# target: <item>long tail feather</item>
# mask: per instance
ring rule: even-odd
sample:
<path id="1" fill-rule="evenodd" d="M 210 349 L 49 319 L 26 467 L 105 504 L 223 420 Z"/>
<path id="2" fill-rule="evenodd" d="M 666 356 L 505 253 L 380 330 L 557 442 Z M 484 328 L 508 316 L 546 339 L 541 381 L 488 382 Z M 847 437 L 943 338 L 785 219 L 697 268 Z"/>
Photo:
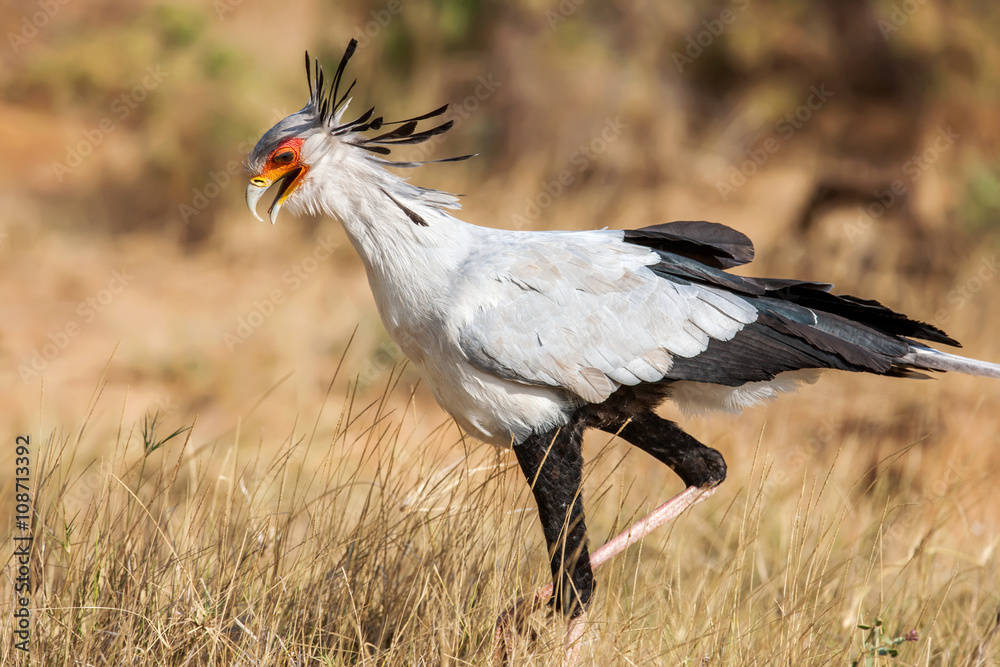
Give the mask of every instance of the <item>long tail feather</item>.
<path id="1" fill-rule="evenodd" d="M 900 364 L 919 369 L 956 372 L 976 376 L 1000 379 L 1000 365 L 943 352 L 917 344 L 910 343 L 910 352 L 899 360 Z"/>

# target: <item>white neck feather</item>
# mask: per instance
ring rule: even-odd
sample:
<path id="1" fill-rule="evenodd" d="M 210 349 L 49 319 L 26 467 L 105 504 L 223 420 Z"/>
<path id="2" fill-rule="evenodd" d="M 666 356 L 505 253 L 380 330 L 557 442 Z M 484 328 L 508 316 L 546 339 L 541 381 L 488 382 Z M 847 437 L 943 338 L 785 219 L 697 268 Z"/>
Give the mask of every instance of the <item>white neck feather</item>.
<path id="1" fill-rule="evenodd" d="M 412 186 L 353 147 L 337 146 L 314 162 L 306 180 L 288 203 L 312 213 L 324 213 L 339 218 L 365 266 L 370 285 L 386 328 L 406 353 L 411 353 L 402 339 L 426 324 L 429 319 L 439 319 L 443 308 L 442 297 L 449 292 L 450 282 L 461 262 L 466 258 L 471 236 L 481 229 L 450 216 L 442 208 L 459 208 L 455 196 Z M 403 207 L 426 224 L 421 224 L 405 212 Z"/>

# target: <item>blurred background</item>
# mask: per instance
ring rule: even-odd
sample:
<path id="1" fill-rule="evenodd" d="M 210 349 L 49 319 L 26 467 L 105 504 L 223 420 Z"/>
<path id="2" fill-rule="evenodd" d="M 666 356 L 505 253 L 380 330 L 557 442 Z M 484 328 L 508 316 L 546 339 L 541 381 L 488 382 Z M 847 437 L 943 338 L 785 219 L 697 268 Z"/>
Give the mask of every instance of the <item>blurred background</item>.
<path id="1" fill-rule="evenodd" d="M 401 357 L 379 323 L 360 263 L 335 220 L 282 218 L 276 227 L 253 220 L 244 205 L 242 161 L 261 133 L 308 98 L 301 57 L 306 48 L 332 70 L 352 36 L 361 42 L 347 77 L 357 77 L 355 111 L 374 105 L 389 118 L 416 115 L 448 101 L 457 126 L 440 141 L 409 153 L 423 159 L 478 152 L 470 163 L 424 167 L 413 175 L 417 183 L 467 195 L 460 217 L 480 225 L 528 229 L 625 228 L 689 218 L 725 222 L 754 238 L 759 256 L 746 273 L 836 282 L 839 291 L 873 298 L 948 330 L 976 357 L 998 360 L 1000 197 L 1000 16 L 994 3 L 975 0 L 741 0 L 695 3 L 566 0 L 498 2 L 388 0 L 292 3 L 5 0 L 0 15 L 0 288 L 5 317 L 0 322 L 2 430 L 44 434 L 83 422 L 97 386 L 103 387 L 93 421 L 109 432 L 157 409 L 168 422 L 187 425 L 197 415 L 200 436 L 209 439 L 237 425 L 261 433 L 288 430 L 300 414 L 314 416 L 327 394 L 343 397 L 353 385 L 380 394 Z M 779 412 L 754 411 L 745 428 L 751 438 L 769 414 L 780 422 L 804 414 L 801 441 L 814 433 L 823 402 L 840 401 L 861 430 L 902 428 L 901 440 L 941 436 L 942 390 L 973 407 L 996 386 L 951 376 L 931 384 L 839 377 Z M 401 383 L 415 386 L 416 429 L 432 430 L 444 420 L 412 369 L 403 369 Z M 353 333 L 343 373 L 331 388 L 331 379 Z"/>

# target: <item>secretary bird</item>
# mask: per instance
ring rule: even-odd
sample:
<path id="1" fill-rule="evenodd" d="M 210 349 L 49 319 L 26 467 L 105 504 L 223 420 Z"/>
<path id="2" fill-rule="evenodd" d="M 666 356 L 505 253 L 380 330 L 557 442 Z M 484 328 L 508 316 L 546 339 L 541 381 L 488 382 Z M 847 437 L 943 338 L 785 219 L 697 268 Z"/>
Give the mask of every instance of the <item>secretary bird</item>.
<path id="1" fill-rule="evenodd" d="M 712 492 L 727 474 L 723 457 L 654 412 L 668 398 L 687 410 L 718 409 L 736 411 L 793 390 L 823 368 L 902 377 L 921 377 L 920 371 L 952 371 L 1000 379 L 1000 366 L 937 351 L 915 339 L 955 346 L 959 344 L 935 326 L 910 319 L 873 301 L 831 293 L 831 285 L 804 281 L 740 277 L 725 270 L 752 261 L 753 243 L 739 231 L 711 222 L 671 222 L 635 230 L 557 231 L 509 231 L 466 224 L 446 211 L 459 208 L 455 195 L 415 186 L 385 168 L 411 168 L 426 163 L 388 160 L 391 148 L 422 143 L 452 128 L 452 120 L 420 131 L 417 123 L 443 115 L 448 105 L 410 119 L 388 123 L 371 108 L 352 120 L 344 120 L 353 83 L 340 95 L 344 70 L 358 43 L 352 39 L 328 87 L 317 60 L 314 71 L 305 55 L 310 98 L 303 109 L 281 120 L 263 136 L 249 155 L 246 203 L 257 218 L 256 203 L 270 186 L 278 184 L 268 215 L 273 224 L 281 208 L 337 217 L 363 261 L 380 316 L 390 336 L 417 368 L 438 402 L 472 437 L 512 449 L 536 499 L 554 581 L 527 603 L 503 613 L 497 623 L 493 657 L 503 658 L 506 635 L 525 612 L 552 597 L 553 606 L 569 618 L 567 660 L 575 661 L 587 608 L 594 589 L 593 568 Z M 580 488 L 582 472 L 581 438 L 587 427 L 617 435 L 666 464 L 681 477 L 687 489 L 593 554 L 589 554 Z M 465 160 L 467 155 L 432 162 Z"/>

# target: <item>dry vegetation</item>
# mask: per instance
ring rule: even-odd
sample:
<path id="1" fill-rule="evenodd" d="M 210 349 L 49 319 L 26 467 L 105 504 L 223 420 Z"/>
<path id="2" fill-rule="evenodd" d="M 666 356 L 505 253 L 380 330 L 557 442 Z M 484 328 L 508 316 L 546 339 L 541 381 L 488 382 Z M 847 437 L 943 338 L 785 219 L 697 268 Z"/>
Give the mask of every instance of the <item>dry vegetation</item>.
<path id="1" fill-rule="evenodd" d="M 302 48 L 329 60 L 388 2 L 263 6 L 223 3 L 67 3 L 21 48 L 0 51 L 0 276 L 3 431 L 10 442 L 0 457 L 0 542 L 13 545 L 14 435 L 31 434 L 34 517 L 31 665 L 483 664 L 497 612 L 547 579 L 543 542 L 529 495 L 512 456 L 462 438 L 382 332 L 358 261 L 335 221 L 283 219 L 279 226 L 259 225 L 242 209 L 242 175 L 221 176 L 271 120 L 303 103 Z M 972 356 L 1000 360 L 1000 282 L 995 280 L 1000 196 L 1000 54 L 998 13 L 973 2 L 923 3 L 883 40 L 877 22 L 893 17 L 893 3 L 784 3 L 756 0 L 682 72 L 672 59 L 732 2 L 699 9 L 608 3 L 520 3 L 406 3 L 356 56 L 357 104 L 376 103 L 390 115 L 417 113 L 451 99 L 462 122 L 434 154 L 481 153 L 472 164 L 426 168 L 416 181 L 468 194 L 463 218 L 481 224 L 538 228 L 634 227 L 674 219 L 715 219 L 738 227 L 757 241 L 758 259 L 748 272 L 834 281 L 843 292 L 873 297 L 946 328 Z M 598 588 L 583 656 L 586 664 L 987 665 L 1000 664 L 1000 386 L 954 375 L 924 382 L 830 374 L 797 394 L 741 417 L 676 418 L 727 457 L 731 476 L 717 494 L 598 574 Z M 681 489 L 673 473 L 618 440 L 595 434 L 587 443 L 585 500 L 595 543 Z M 559 664 L 561 633 L 539 614 L 537 644 L 517 646 L 517 664 Z M 777 124 L 823 83 L 835 94 L 788 138 Z M 724 197 L 718 187 L 771 138 L 780 143 L 746 183 Z M 12 594 L 0 594 L 0 664 L 29 663 L 12 645 Z M 109 116 L 115 125 L 68 174 L 54 169 Z M 906 194 L 866 225 L 859 216 L 895 178 Z M 875 656 L 864 629 L 878 618 L 885 644 L 917 632 L 894 656 Z M 905 167 L 950 126 L 959 136 L 914 172 Z M 623 127 L 582 163 L 573 158 L 620 118 Z M 32 6 L 0 17 L 2 34 L 19 33 Z M 136 100 L 135 87 L 158 64 L 168 75 Z M 473 106 L 468 97 L 491 74 L 500 85 Z M 4 552 L 4 589 L 17 575 L 12 548 Z M 565 169 L 572 182 L 548 203 L 544 196 Z M 119 120 L 121 95 L 136 106 Z"/>
<path id="2" fill-rule="evenodd" d="M 416 436 L 410 409 L 410 392 L 393 372 L 369 404 L 344 377 L 351 398 L 324 402 L 324 414 L 289 419 L 286 435 L 253 436 L 238 422 L 234 432 L 207 439 L 199 426 L 180 432 L 146 420 L 105 433 L 93 422 L 57 430 L 40 448 L 36 486 L 35 655 L 44 664 L 119 664 L 124 654 L 129 664 L 482 664 L 496 613 L 545 579 L 544 550 L 523 482 L 509 455 L 461 441 L 448 422 L 425 436 Z M 837 381 L 827 416 L 804 399 L 726 424 L 696 424 L 696 430 L 727 452 L 734 474 L 720 493 L 601 573 L 585 657 L 595 664 L 845 664 L 866 654 L 859 623 L 883 620 L 890 640 L 917 630 L 919 641 L 902 646 L 898 664 L 987 665 L 997 661 L 998 564 L 996 420 L 972 391 L 903 392 L 905 397 L 876 407 L 877 391 L 845 398 L 851 384 Z M 680 486 L 668 473 L 620 443 L 597 437 L 590 443 L 586 490 L 595 540 L 603 540 Z M 560 664 L 559 636 L 538 617 L 539 644 L 517 648 L 537 664 Z M 912 427 L 913 414 L 925 400 L 941 412 Z M 4 662 L 16 657 L 7 641 Z M 932 434 L 914 442 L 915 431 Z"/>

